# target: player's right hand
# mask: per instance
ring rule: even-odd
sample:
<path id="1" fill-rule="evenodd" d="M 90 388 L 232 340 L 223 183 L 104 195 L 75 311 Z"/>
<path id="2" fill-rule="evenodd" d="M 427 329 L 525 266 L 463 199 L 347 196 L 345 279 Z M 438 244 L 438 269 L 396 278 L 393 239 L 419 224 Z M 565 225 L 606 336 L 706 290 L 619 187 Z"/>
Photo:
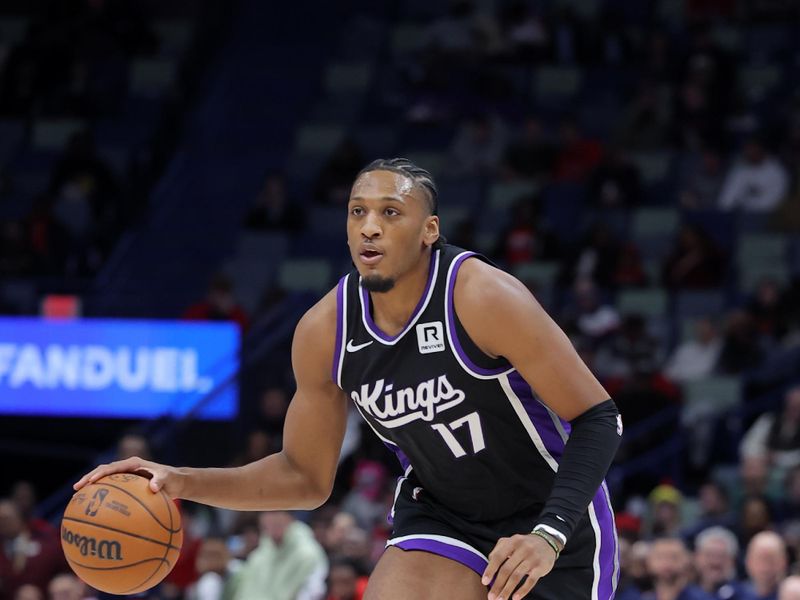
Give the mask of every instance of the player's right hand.
<path id="1" fill-rule="evenodd" d="M 76 491 L 89 484 L 94 482 L 103 477 L 116 473 L 135 473 L 150 478 L 150 488 L 154 493 L 162 490 L 172 498 L 179 498 L 184 487 L 182 474 L 179 469 L 149 461 L 136 457 L 132 457 L 119 461 L 100 465 L 85 475 L 72 486 Z"/>

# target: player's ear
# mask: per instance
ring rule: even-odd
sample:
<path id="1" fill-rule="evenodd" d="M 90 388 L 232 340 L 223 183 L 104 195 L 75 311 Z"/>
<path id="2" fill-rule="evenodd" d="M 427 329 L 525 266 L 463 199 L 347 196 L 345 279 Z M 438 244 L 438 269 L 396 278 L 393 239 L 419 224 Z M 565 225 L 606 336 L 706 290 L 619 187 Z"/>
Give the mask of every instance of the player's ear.
<path id="1" fill-rule="evenodd" d="M 424 228 L 423 239 L 425 246 L 431 246 L 440 238 L 439 217 L 435 215 L 431 215 L 426 218 Z"/>

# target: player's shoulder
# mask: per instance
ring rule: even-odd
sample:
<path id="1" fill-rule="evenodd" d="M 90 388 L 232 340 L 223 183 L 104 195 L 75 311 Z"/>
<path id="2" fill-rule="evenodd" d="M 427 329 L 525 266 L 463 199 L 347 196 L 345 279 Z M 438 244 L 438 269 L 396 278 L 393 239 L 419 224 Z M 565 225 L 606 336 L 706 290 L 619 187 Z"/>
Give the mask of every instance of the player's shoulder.
<path id="1" fill-rule="evenodd" d="M 323 341 L 328 338 L 332 340 L 336 333 L 337 319 L 337 288 L 335 287 L 328 292 L 303 315 L 298 323 L 295 333 L 295 338 L 297 336 L 315 338 L 318 343 Z"/>
<path id="2" fill-rule="evenodd" d="M 454 291 L 456 302 L 462 305 L 467 304 L 473 305 L 479 308 L 495 309 L 506 301 L 517 298 L 521 296 L 530 297 L 530 292 L 517 278 L 484 260 L 477 257 L 472 257 L 460 264 L 455 284 Z"/>

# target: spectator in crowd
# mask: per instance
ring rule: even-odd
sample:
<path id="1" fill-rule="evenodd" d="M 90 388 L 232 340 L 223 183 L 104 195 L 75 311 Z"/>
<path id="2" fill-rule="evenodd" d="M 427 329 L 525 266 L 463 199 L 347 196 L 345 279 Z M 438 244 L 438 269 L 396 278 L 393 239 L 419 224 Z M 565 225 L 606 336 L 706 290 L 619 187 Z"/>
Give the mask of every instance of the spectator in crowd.
<path id="1" fill-rule="evenodd" d="M 219 273 L 213 277 L 205 299 L 189 306 L 184 313 L 183 318 L 189 320 L 224 321 L 231 321 L 237 324 L 242 331 L 246 330 L 249 324 L 249 319 L 246 313 L 236 299 L 233 292 L 233 283 L 226 275 Z"/>
<path id="2" fill-rule="evenodd" d="M 714 481 L 707 481 L 699 487 L 698 496 L 700 515 L 683 531 L 683 537 L 689 541 L 693 540 L 703 531 L 722 528 L 730 530 L 736 527 L 736 520 L 735 513 L 731 509 L 728 493 L 722 485 Z"/>
<path id="3" fill-rule="evenodd" d="M 294 600 L 299 599 L 320 600 L 324 597 L 328 563 L 324 550 L 316 541 L 310 528 L 285 511 L 263 512 L 260 516 L 261 540 L 259 546 L 252 552 L 234 578 L 232 600 Z"/>
<path id="4" fill-rule="evenodd" d="M 786 578 L 780 585 L 777 600 L 800 600 L 800 575 L 793 575 Z"/>
<path id="5" fill-rule="evenodd" d="M 579 279 L 574 286 L 574 306 L 565 309 L 565 320 L 570 321 L 580 334 L 593 341 L 598 341 L 605 338 L 616 330 L 620 324 L 620 316 L 614 307 L 602 301 L 599 291 L 590 279 Z"/>
<path id="6" fill-rule="evenodd" d="M 776 600 L 778 587 L 787 574 L 787 559 L 785 543 L 779 535 L 770 531 L 765 531 L 755 535 L 748 545 L 745 560 L 745 566 L 748 578 L 743 587 L 746 600 Z"/>
<path id="7" fill-rule="evenodd" d="M 328 578 L 328 594 L 325 600 L 362 600 L 364 593 L 366 589 L 367 577 L 360 574 L 358 567 L 352 560 L 342 557 L 336 557 L 331 561 L 330 572 Z"/>
<path id="8" fill-rule="evenodd" d="M 732 165 L 726 176 L 724 185 L 719 198 L 719 207 L 724 210 L 738 210 L 755 213 L 763 213 L 775 210 L 784 199 L 787 193 L 789 180 L 787 170 L 777 158 L 767 152 L 762 142 L 755 137 L 744 144 L 741 158 Z"/>
<path id="9" fill-rule="evenodd" d="M 684 500 L 683 496 L 674 485 L 663 483 L 654 488 L 648 497 L 650 514 L 649 533 L 654 538 L 669 538 L 676 537 L 681 529 L 681 511 Z"/>
<path id="10" fill-rule="evenodd" d="M 713 373 L 721 352 L 722 344 L 716 325 L 710 317 L 703 317 L 693 323 L 693 338 L 682 342 L 675 349 L 665 365 L 664 372 L 667 377 L 676 382 L 681 383 L 701 379 Z"/>
<path id="11" fill-rule="evenodd" d="M 540 119 L 534 115 L 527 115 L 523 121 L 520 133 L 508 144 L 503 155 L 502 172 L 505 176 L 514 179 L 536 179 L 545 176 L 551 172 L 555 150 L 552 144 L 546 139 Z"/>
<path id="12" fill-rule="evenodd" d="M 54 539 L 50 536 L 42 537 L 27 529 L 23 516 L 16 503 L 9 499 L 0 499 L 0 600 L 11 600 L 18 588 L 26 584 L 33 584 L 41 590 L 45 590 L 49 581 L 58 573 L 68 569 L 60 545 L 60 540 Z"/>
<path id="13" fill-rule="evenodd" d="M 47 521 L 35 515 L 35 509 L 37 501 L 36 491 L 32 483 L 28 481 L 18 481 L 13 486 L 11 492 L 11 499 L 17 506 L 20 512 L 28 530 L 35 536 L 40 537 L 52 537 L 54 540 L 58 535 L 56 528 Z"/>
<path id="14" fill-rule="evenodd" d="M 783 300 L 781 287 L 775 279 L 767 277 L 760 280 L 752 297 L 747 304 L 747 310 L 754 320 L 755 326 L 759 334 L 775 341 L 780 340 L 786 333 L 788 329 L 785 306 Z"/>
<path id="15" fill-rule="evenodd" d="M 525 263 L 544 260 L 551 260 L 558 257 L 558 240 L 554 233 L 541 220 L 539 198 L 523 196 L 516 201 L 512 210 L 513 215 L 510 221 L 510 226 L 501 233 L 494 254 L 499 257 L 510 267 Z"/>
<path id="16" fill-rule="evenodd" d="M 601 161 L 592 173 L 589 182 L 590 197 L 593 203 L 600 208 L 606 209 L 621 208 L 629 208 L 638 204 L 641 199 L 641 187 L 639 171 L 635 165 L 626 159 L 622 152 L 621 148 L 612 146 L 603 156 Z"/>
<path id="17" fill-rule="evenodd" d="M 620 259 L 621 247 L 610 227 L 604 223 L 596 223 L 591 227 L 582 240 L 566 259 L 561 276 L 563 285 L 573 285 L 579 280 L 589 279 L 599 287 L 609 289 L 613 287 Z"/>
<path id="18" fill-rule="evenodd" d="M 560 146 L 554 163 L 554 177 L 557 181 L 584 182 L 600 163 L 603 156 L 603 148 L 599 141 L 583 136 L 577 122 L 573 119 L 567 119 L 562 123 L 560 131 Z"/>
<path id="19" fill-rule="evenodd" d="M 607 344 L 602 347 L 597 356 L 595 365 L 599 373 L 604 377 L 627 378 L 634 373 L 652 373 L 656 371 L 661 359 L 661 350 L 658 340 L 647 331 L 647 323 L 641 315 L 635 314 L 629 314 L 624 316 L 620 327 Z"/>
<path id="20" fill-rule="evenodd" d="M 790 469 L 800 466 L 800 386 L 795 386 L 786 391 L 784 398 L 783 405 L 780 411 L 762 414 L 747 431 L 741 442 L 741 454 L 747 456 L 762 456 L 767 458 L 771 465 L 784 469 Z"/>
<path id="21" fill-rule="evenodd" d="M 359 145 L 352 139 L 346 137 L 334 150 L 331 156 L 323 167 L 314 185 L 314 197 L 319 203 L 335 206 L 345 206 L 349 198 L 353 180 L 364 164 L 363 154 Z"/>
<path id="22" fill-rule="evenodd" d="M 13 597 L 13 600 L 45 600 L 44 594 L 40 588 L 31 584 L 26 584 L 19 587 L 16 591 Z"/>
<path id="23" fill-rule="evenodd" d="M 486 114 L 476 114 L 466 120 L 461 126 L 455 136 L 448 153 L 447 166 L 448 173 L 456 176 L 463 175 L 477 176 L 482 175 L 493 175 L 498 171 L 503 155 L 507 140 L 507 134 L 505 126 L 498 116 Z"/>
<path id="24" fill-rule="evenodd" d="M 356 467 L 353 477 L 353 486 L 341 505 L 342 510 L 351 514 L 355 517 L 357 525 L 361 528 L 370 531 L 385 517 L 384 508 L 382 500 L 382 493 L 386 485 L 387 477 L 386 467 L 376 461 L 362 460 Z"/>
<path id="25" fill-rule="evenodd" d="M 765 495 L 750 495 L 745 497 L 739 510 L 739 522 L 737 531 L 741 545 L 746 546 L 754 536 L 763 531 L 774 529 L 773 510 L 771 503 Z"/>
<path id="26" fill-rule="evenodd" d="M 695 548 L 694 559 L 698 586 L 714 599 L 729 599 L 734 598 L 738 587 L 736 573 L 736 562 L 739 550 L 739 546 L 735 535 L 723 527 L 716 526 L 703 530 L 695 539 L 694 544 Z"/>
<path id="27" fill-rule="evenodd" d="M 71 573 L 63 573 L 55 576 L 48 584 L 48 600 L 84 600 L 87 596 L 87 587 L 80 579 Z"/>
<path id="28" fill-rule="evenodd" d="M 305 214 L 301 206 L 287 194 L 285 178 L 280 174 L 273 173 L 267 176 L 253 204 L 245 218 L 244 225 L 247 229 L 255 231 L 286 231 L 295 232 L 301 230 L 305 225 Z"/>
<path id="29" fill-rule="evenodd" d="M 724 274 L 723 270 L 724 262 L 721 253 L 712 240 L 701 227 L 689 224 L 684 224 L 679 231 L 675 247 L 663 265 L 663 280 L 665 285 L 672 289 L 706 289 L 719 286 L 722 282 Z"/>
<path id="30" fill-rule="evenodd" d="M 647 561 L 648 571 L 653 581 L 653 588 L 651 592 L 642 595 L 643 600 L 707 600 L 708 596 L 698 587 L 690 583 L 692 579 L 691 558 L 688 550 L 681 539 L 667 537 L 659 537 L 652 542 Z"/>
<path id="31" fill-rule="evenodd" d="M 681 206 L 686 209 L 699 211 L 716 209 L 720 193 L 724 182 L 723 161 L 718 151 L 708 146 L 702 149 L 699 153 L 695 153 L 689 158 L 688 163 L 682 175 L 678 194 Z"/>
<path id="32" fill-rule="evenodd" d="M 240 562 L 232 559 L 225 538 L 211 535 L 205 538 L 201 544 L 196 559 L 196 568 L 199 578 L 187 589 L 186 600 L 222 600 L 230 597 L 231 575 L 242 566 Z"/>
<path id="33" fill-rule="evenodd" d="M 116 460 L 123 460 L 132 457 L 137 456 L 145 460 L 152 460 L 152 452 L 150 444 L 146 437 L 142 435 L 134 433 L 126 433 L 121 437 L 117 443 L 117 447 L 116 452 L 117 456 Z"/>
<path id="34" fill-rule="evenodd" d="M 552 37 L 549 25 L 540 13 L 530 4 L 521 0 L 515 0 L 505 5 L 500 19 L 508 50 L 512 59 L 521 60 L 538 61 L 549 57 L 552 52 Z"/>
<path id="35" fill-rule="evenodd" d="M 766 348 L 764 342 L 757 334 L 752 317 L 745 310 L 733 310 L 727 316 L 722 348 L 717 366 L 719 372 L 725 374 L 739 374 L 745 371 L 759 366 L 764 356 Z"/>
<path id="36" fill-rule="evenodd" d="M 630 570 L 632 561 L 632 542 L 624 537 L 620 537 L 618 541 L 619 553 L 620 575 L 615 598 L 617 600 L 640 600 L 641 596 L 641 592 Z"/>

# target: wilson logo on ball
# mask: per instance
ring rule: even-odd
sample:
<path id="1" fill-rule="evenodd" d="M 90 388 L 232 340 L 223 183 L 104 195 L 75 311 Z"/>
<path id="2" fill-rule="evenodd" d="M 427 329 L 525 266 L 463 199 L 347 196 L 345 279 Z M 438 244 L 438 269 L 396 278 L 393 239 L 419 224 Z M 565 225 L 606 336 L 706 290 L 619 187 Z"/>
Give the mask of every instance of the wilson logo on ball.
<path id="1" fill-rule="evenodd" d="M 119 561 L 123 560 L 121 544 L 117 541 L 107 540 L 98 540 L 93 537 L 77 534 L 62 525 L 61 536 L 63 541 L 67 544 L 75 546 L 79 551 L 82 556 L 95 556 L 101 559 Z"/>

